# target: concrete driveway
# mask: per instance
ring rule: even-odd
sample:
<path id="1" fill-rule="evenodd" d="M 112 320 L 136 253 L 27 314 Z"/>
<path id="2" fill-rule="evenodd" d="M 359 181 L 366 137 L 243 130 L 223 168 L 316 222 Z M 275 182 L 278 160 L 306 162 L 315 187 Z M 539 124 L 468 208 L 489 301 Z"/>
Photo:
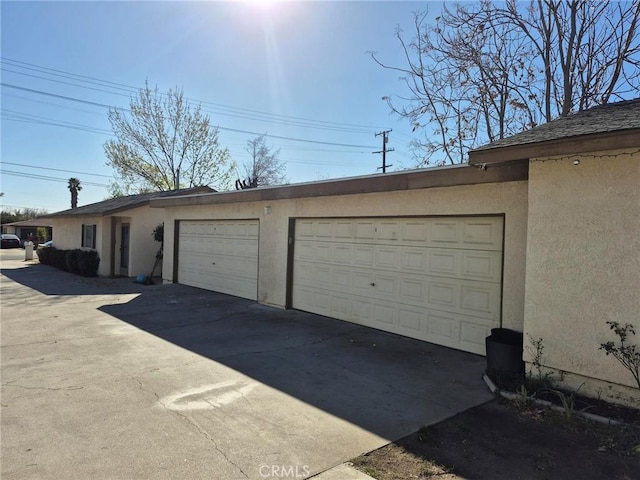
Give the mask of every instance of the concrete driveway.
<path id="1" fill-rule="evenodd" d="M 250 301 L 179 285 L 139 286 L 126 279 L 86 279 L 23 260 L 23 251 L 3 251 L 0 284 L 2 304 L 1 356 L 1 475 L 3 480 L 24 478 L 113 479 L 154 478 L 225 479 L 306 478 L 491 398 L 481 377 L 485 358 L 298 311 L 269 308 Z"/>

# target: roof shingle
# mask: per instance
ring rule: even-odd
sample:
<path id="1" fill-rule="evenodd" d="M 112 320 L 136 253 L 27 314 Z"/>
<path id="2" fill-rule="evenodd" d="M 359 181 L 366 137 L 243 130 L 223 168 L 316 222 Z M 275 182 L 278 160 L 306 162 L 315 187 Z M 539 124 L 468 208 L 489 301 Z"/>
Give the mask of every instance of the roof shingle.
<path id="1" fill-rule="evenodd" d="M 206 193 L 212 193 L 216 191 L 206 186 L 179 190 L 145 193 L 114 198 L 91 204 L 50 214 L 44 215 L 38 218 L 66 217 L 81 216 L 103 216 L 149 204 L 150 200 L 154 198 L 158 198 Z"/>
<path id="2" fill-rule="evenodd" d="M 473 150 L 472 152 L 484 151 L 493 149 L 565 139 L 586 135 L 600 134 L 640 128 L 640 98 L 636 99 L 606 104 L 598 106 L 563 117 L 507 138 L 498 140 Z"/>

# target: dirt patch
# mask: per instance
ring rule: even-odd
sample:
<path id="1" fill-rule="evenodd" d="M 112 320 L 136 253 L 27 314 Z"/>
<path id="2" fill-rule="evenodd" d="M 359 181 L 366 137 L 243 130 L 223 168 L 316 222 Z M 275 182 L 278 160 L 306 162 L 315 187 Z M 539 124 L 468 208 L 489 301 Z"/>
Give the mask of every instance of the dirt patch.
<path id="1" fill-rule="evenodd" d="M 425 428 L 407 437 L 353 460 L 354 466 L 371 476 L 380 480 L 430 479 L 492 479 L 499 480 L 576 478 L 585 479 L 638 479 L 640 474 L 640 456 L 632 454 L 634 447 L 640 444 L 640 418 L 636 425 L 609 426 L 574 417 L 569 420 L 559 413 L 546 408 L 525 407 L 502 400 L 495 400 L 464 412 L 438 424 Z"/>

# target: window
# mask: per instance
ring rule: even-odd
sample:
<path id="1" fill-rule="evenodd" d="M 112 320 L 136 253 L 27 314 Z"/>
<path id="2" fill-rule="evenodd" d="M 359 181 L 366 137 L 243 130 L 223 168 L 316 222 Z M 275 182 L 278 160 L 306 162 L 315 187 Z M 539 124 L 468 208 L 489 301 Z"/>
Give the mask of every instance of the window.
<path id="1" fill-rule="evenodd" d="M 88 225 L 82 224 L 82 239 L 81 246 L 94 249 L 96 248 L 96 225 Z"/>

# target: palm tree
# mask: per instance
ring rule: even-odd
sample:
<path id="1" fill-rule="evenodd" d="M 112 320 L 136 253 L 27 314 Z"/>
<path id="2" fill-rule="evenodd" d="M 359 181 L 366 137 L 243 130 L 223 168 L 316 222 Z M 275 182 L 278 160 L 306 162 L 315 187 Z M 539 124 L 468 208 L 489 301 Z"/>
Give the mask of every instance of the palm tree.
<path id="1" fill-rule="evenodd" d="M 68 188 L 71 193 L 71 209 L 77 208 L 78 192 L 82 190 L 82 186 L 80 184 L 80 180 L 73 177 L 68 180 Z"/>

